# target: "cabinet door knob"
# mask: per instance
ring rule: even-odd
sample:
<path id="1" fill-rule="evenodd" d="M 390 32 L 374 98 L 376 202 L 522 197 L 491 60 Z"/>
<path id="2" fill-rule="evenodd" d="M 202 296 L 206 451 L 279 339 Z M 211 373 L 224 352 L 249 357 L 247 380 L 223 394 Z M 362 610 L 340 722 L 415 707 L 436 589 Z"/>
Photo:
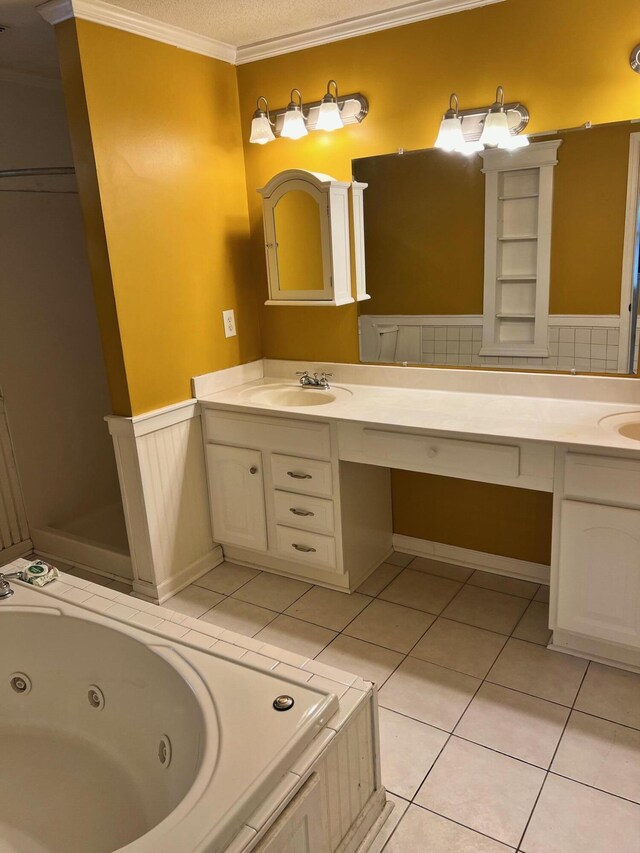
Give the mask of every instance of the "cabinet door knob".
<path id="1" fill-rule="evenodd" d="M 292 471 L 288 471 L 287 474 L 290 477 L 296 479 L 312 479 L 312 475 L 305 473 L 296 472 Z"/>
<path id="2" fill-rule="evenodd" d="M 293 543 L 292 547 L 297 550 L 306 553 L 315 553 L 316 549 L 312 547 Z"/>
<path id="3" fill-rule="evenodd" d="M 249 472 L 253 475 L 255 475 L 258 471 L 258 467 L 254 465 L 249 468 Z"/>

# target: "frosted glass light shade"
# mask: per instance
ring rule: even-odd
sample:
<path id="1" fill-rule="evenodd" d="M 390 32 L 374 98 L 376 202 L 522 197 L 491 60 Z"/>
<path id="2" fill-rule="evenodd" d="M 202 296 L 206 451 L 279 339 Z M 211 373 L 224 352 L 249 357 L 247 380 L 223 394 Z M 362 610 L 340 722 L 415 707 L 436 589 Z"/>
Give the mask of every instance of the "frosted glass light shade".
<path id="1" fill-rule="evenodd" d="M 455 149 L 457 152 L 469 156 L 480 151 L 484 150 L 484 147 L 480 140 L 474 141 L 465 141 L 461 147 Z"/>
<path id="2" fill-rule="evenodd" d="M 316 126 L 316 130 L 331 131 L 342 128 L 344 125 L 338 104 L 334 101 L 323 101 L 319 108 L 318 117 Z"/>
<path id="3" fill-rule="evenodd" d="M 250 142 L 262 145 L 274 140 L 275 136 L 272 129 L 269 121 L 266 115 L 257 116 L 252 119 L 250 139 Z"/>
<path id="4" fill-rule="evenodd" d="M 518 136 L 510 135 L 509 139 L 499 145 L 500 148 L 507 150 L 517 150 L 528 146 L 531 143 L 526 135 Z"/>
<path id="5" fill-rule="evenodd" d="M 439 133 L 435 143 L 435 148 L 445 151 L 450 152 L 462 149 L 465 144 L 461 121 L 458 117 L 444 117 L 441 123 Z"/>
<path id="6" fill-rule="evenodd" d="M 294 139 L 298 139 L 308 134 L 308 132 L 303 115 L 299 108 L 292 108 L 287 110 L 284 116 L 283 125 L 280 136 L 284 138 Z"/>
<path id="7" fill-rule="evenodd" d="M 480 140 L 484 146 L 493 146 L 504 147 L 511 137 L 509 129 L 507 117 L 505 112 L 502 111 L 498 112 L 489 112 L 486 117 L 482 133 Z"/>

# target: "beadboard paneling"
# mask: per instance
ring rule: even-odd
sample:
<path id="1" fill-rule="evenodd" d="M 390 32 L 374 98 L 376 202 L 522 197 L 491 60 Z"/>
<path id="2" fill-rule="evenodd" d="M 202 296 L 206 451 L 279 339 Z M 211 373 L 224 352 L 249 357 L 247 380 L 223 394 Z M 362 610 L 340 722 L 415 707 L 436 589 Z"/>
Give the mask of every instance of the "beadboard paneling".
<path id="1" fill-rule="evenodd" d="M 7 422 L 2 399 L 0 399 L 0 558 L 4 551 L 24 543 L 28 544 L 29 534 L 23 499 Z"/>

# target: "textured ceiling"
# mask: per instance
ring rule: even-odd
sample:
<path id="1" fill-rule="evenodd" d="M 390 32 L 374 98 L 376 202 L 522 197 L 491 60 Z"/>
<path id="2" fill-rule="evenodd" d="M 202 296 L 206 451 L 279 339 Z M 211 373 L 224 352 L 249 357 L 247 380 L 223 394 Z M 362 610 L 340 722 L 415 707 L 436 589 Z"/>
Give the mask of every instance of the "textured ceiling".
<path id="1" fill-rule="evenodd" d="M 53 78 L 60 77 L 53 29 L 34 8 L 44 0 L 0 0 L 0 24 L 10 27 L 5 33 L 0 33 L 0 68 L 8 68 L 18 72 L 38 75 Z"/>
<path id="2" fill-rule="evenodd" d="M 401 0 L 299 0 L 107 0 L 112 5 L 152 17 L 159 20 L 235 46 L 240 46 L 295 33 L 404 5 Z"/>

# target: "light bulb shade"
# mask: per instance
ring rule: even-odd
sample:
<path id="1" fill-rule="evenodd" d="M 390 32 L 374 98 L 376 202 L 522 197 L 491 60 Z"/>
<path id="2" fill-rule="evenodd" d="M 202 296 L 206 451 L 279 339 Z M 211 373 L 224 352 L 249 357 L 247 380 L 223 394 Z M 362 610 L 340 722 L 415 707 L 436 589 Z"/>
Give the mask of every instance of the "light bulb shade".
<path id="1" fill-rule="evenodd" d="M 484 146 L 494 146 L 503 147 L 507 141 L 511 138 L 506 113 L 502 111 L 489 112 L 486 117 L 482 133 L 480 140 Z"/>
<path id="2" fill-rule="evenodd" d="M 474 141 L 465 141 L 463 145 L 455 149 L 457 152 L 462 154 L 466 156 L 470 156 L 483 150 L 484 150 L 484 147 L 480 140 Z"/>
<path id="3" fill-rule="evenodd" d="M 316 129 L 326 131 L 333 131 L 341 128 L 344 126 L 340 110 L 336 101 L 330 100 L 322 102 L 319 108 Z"/>
<path id="4" fill-rule="evenodd" d="M 510 151 L 521 149 L 528 146 L 531 143 L 526 135 L 518 136 L 510 135 L 509 139 L 500 144 L 499 147 L 505 150 L 512 150 Z"/>
<path id="5" fill-rule="evenodd" d="M 449 152 L 460 150 L 465 144 L 461 121 L 457 116 L 449 117 L 445 116 L 441 123 L 439 133 L 435 143 L 435 147 L 441 150 Z"/>
<path id="6" fill-rule="evenodd" d="M 254 143 L 262 145 L 274 140 L 275 136 L 271 127 L 269 120 L 265 114 L 257 115 L 252 119 L 250 139 L 250 143 Z"/>
<path id="7" fill-rule="evenodd" d="M 294 139 L 298 139 L 308 134 L 308 132 L 303 115 L 300 109 L 296 107 L 289 107 L 284 115 L 283 126 L 279 136 L 285 138 Z"/>

